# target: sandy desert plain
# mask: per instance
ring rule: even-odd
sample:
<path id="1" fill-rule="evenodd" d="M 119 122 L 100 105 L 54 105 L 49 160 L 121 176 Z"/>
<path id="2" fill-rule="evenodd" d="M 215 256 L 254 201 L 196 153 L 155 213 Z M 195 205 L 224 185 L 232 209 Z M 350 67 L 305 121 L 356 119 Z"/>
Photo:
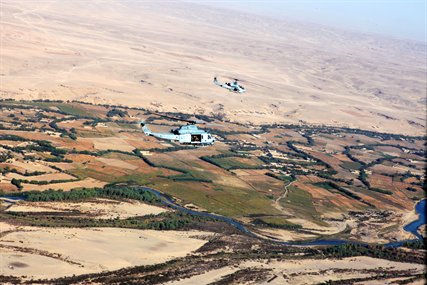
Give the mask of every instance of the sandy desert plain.
<path id="1" fill-rule="evenodd" d="M 341 31 L 297 22 L 286 22 L 228 10 L 183 2 L 91 1 L 82 6 L 81 1 L 23 1 L 1 0 L 0 138 L 0 284 L 425 284 L 425 242 L 402 228 L 418 218 L 414 206 L 425 197 L 426 128 L 426 44 Z M 213 146 L 196 148 L 145 136 L 137 123 L 143 119 L 154 130 L 167 131 L 183 123 L 153 115 L 153 111 L 184 119 L 194 119 L 218 139 Z M 248 90 L 245 94 L 232 94 L 211 84 L 214 75 L 224 79 L 238 77 Z M 309 244 L 320 240 L 344 240 L 352 243 Z M 398 248 L 384 245 L 404 240 Z M 161 191 L 159 197 L 143 187 Z M 426 237 L 424 225 L 416 234 Z M 166 200 L 184 208 L 174 208 Z"/>

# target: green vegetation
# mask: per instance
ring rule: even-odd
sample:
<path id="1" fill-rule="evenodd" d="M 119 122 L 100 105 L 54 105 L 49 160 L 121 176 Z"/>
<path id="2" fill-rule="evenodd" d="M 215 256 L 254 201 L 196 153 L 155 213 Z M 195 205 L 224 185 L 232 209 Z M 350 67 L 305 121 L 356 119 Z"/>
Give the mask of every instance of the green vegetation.
<path id="1" fill-rule="evenodd" d="M 282 204 L 284 208 L 291 210 L 297 217 L 307 219 L 316 223 L 320 225 L 326 225 L 326 223 L 321 220 L 317 211 L 313 203 L 311 194 L 305 191 L 294 186 L 288 186 L 289 191 L 286 198 L 281 200 L 281 204 Z"/>
<path id="2" fill-rule="evenodd" d="M 17 141 L 27 141 L 27 139 L 21 137 L 16 135 L 2 134 L 0 134 L 0 140 L 4 140 Z"/>
<path id="3" fill-rule="evenodd" d="M 400 261 L 404 260 L 407 262 L 414 262 L 423 264 L 424 262 L 423 257 L 419 255 L 408 255 L 404 250 L 397 248 L 387 247 L 379 245 L 369 245 L 349 244 L 345 244 L 332 247 L 328 247 L 321 250 L 325 257 L 329 257 L 338 258 L 356 256 L 366 256 L 396 261 Z"/>
<path id="4" fill-rule="evenodd" d="M 174 181 L 187 181 L 198 182 L 202 182 L 211 183 L 212 181 L 213 180 L 197 177 L 195 177 L 190 174 L 182 174 L 182 175 L 164 176 L 159 176 L 165 178 L 170 179 Z"/>
<path id="5" fill-rule="evenodd" d="M 415 192 L 418 190 L 412 187 L 408 187 L 405 189 L 411 192 Z"/>
<path id="6" fill-rule="evenodd" d="M 28 172 L 27 170 L 24 172 L 20 172 L 16 169 L 15 168 L 11 168 L 8 166 L 7 166 L 3 168 L 0 168 L 0 173 L 2 173 L 4 175 L 8 173 L 15 173 L 20 175 L 29 177 L 30 176 L 34 176 L 46 174 L 46 172 L 38 171 Z"/>
<path id="7" fill-rule="evenodd" d="M 79 167 L 80 168 L 76 168 L 68 170 L 67 173 L 72 175 L 80 179 L 81 180 L 83 180 L 89 177 L 99 180 L 109 182 L 117 182 L 117 178 L 111 173 L 107 174 L 105 172 L 96 170 L 91 168 L 87 168 Z"/>
<path id="8" fill-rule="evenodd" d="M 210 183 L 212 180 L 204 177 L 200 177 L 197 172 L 173 166 L 169 166 L 164 164 L 157 164 L 152 161 L 145 156 L 141 154 L 140 150 L 136 149 L 135 148 L 134 152 L 137 156 L 144 160 L 149 166 L 158 168 L 162 168 L 182 173 L 177 175 L 166 176 L 160 175 L 159 177 L 165 178 L 168 179 L 175 181 L 206 182 Z"/>
<path id="9" fill-rule="evenodd" d="M 61 179 L 45 181 L 32 180 L 22 179 L 16 179 L 18 180 L 22 183 L 25 183 L 39 185 L 45 185 L 57 183 L 65 183 L 70 182 L 79 181 L 79 179 L 75 179 L 75 178 L 73 179 Z"/>
<path id="10" fill-rule="evenodd" d="M 50 111 L 49 108 L 55 107 L 58 108 L 61 113 L 68 115 L 76 116 L 81 117 L 93 117 L 93 113 L 77 104 L 73 103 L 64 102 L 60 100 L 55 101 L 45 100 L 36 100 L 32 101 L 24 101 L 23 103 L 26 105 L 33 106 L 37 106 L 43 108 L 45 108 Z"/>
<path id="11" fill-rule="evenodd" d="M 345 161 L 341 164 L 341 168 L 342 166 L 343 168 L 351 171 L 355 170 L 359 170 L 362 166 L 359 162 L 349 161 Z"/>
<path id="12" fill-rule="evenodd" d="M 229 186 L 215 185 L 215 191 L 209 187 L 197 182 L 187 182 L 177 181 L 173 183 L 168 183 L 169 181 L 165 179 L 164 180 L 156 179 L 150 186 L 163 192 L 169 194 L 182 200 L 182 204 L 188 203 L 192 203 L 208 211 L 231 217 L 241 217 L 258 214 L 276 215 L 281 213 L 271 206 L 271 200 L 263 194 L 256 191 Z"/>
<path id="13" fill-rule="evenodd" d="M 221 167 L 222 168 L 229 170 L 234 169 L 259 169 L 263 168 L 261 163 L 262 162 L 257 159 L 251 159 L 244 156 L 235 156 L 231 157 L 215 158 L 210 158 L 210 162 Z"/>
<path id="14" fill-rule="evenodd" d="M 315 183 L 312 185 L 320 187 L 334 193 L 335 192 L 330 190 L 336 190 L 341 194 L 348 197 L 361 201 L 362 201 L 361 197 L 360 197 L 356 194 L 334 183 L 329 181 L 325 182 L 321 182 Z"/>
<path id="15" fill-rule="evenodd" d="M 224 169 L 228 170 L 237 169 L 263 169 L 262 162 L 257 159 L 252 159 L 245 155 L 240 155 L 233 153 L 225 153 L 227 154 L 222 154 L 211 156 L 206 156 L 200 157 L 200 159 Z M 246 163 L 243 161 L 247 161 Z"/>
<path id="16" fill-rule="evenodd" d="M 149 215 L 138 217 L 134 217 L 123 219 L 94 219 L 78 217 L 54 215 L 54 214 L 45 213 L 41 216 L 33 213 L 13 212 L 8 212 L 0 214 L 1 218 L 13 219 L 22 224 L 25 224 L 30 226 L 53 227 L 76 227 L 80 228 L 87 227 L 114 227 L 140 229 L 167 230 L 176 230 L 194 223 L 213 221 L 213 219 L 188 214 L 180 212 L 167 212 L 156 215 Z"/>
<path id="17" fill-rule="evenodd" d="M 106 115 L 108 116 L 106 117 L 111 117 L 118 116 L 122 118 L 130 115 L 128 113 L 126 110 L 121 110 L 116 108 L 112 108 L 114 109 L 109 110 Z"/>
<path id="18" fill-rule="evenodd" d="M 280 180 L 286 182 L 291 182 L 296 180 L 296 177 L 292 175 L 288 176 L 289 175 L 280 175 L 269 172 L 268 171 L 265 175 L 272 177 L 278 180 Z"/>
<path id="19" fill-rule="evenodd" d="M 5 162 L 9 159 L 13 158 L 13 154 L 12 156 L 11 152 L 3 152 L 1 153 L 0 154 L 0 163 Z"/>
<path id="20" fill-rule="evenodd" d="M 393 192 L 386 190 L 378 188 L 372 188 L 372 187 L 368 189 L 371 191 L 372 191 L 388 195 L 392 195 L 393 193 Z"/>
<path id="21" fill-rule="evenodd" d="M 422 240 L 408 241 L 403 244 L 404 247 L 414 249 L 421 249 L 426 250 L 427 248 L 427 238 L 423 238 Z"/>
<path id="22" fill-rule="evenodd" d="M 58 119 L 52 120 L 49 124 L 50 127 L 56 131 L 60 133 L 61 133 L 61 137 L 68 137 L 73 140 L 75 140 L 77 139 L 77 135 L 76 137 L 75 133 L 70 132 L 63 128 L 60 128 L 57 124 L 57 123 L 65 120 L 69 120 L 70 118 L 66 118 L 61 119 Z"/>
<path id="23" fill-rule="evenodd" d="M 20 191 L 23 187 L 20 180 L 13 178 L 12 177 L 11 184 L 12 184 L 16 186 Z"/>
<path id="24" fill-rule="evenodd" d="M 282 217 L 272 216 L 268 216 L 270 217 L 265 217 L 257 218 L 252 221 L 252 223 L 256 225 L 274 228 L 278 228 L 282 229 L 293 230 L 302 229 L 302 226 L 297 224 L 292 223 L 286 220 L 286 219 Z"/>
<path id="25" fill-rule="evenodd" d="M 131 199 L 138 200 L 150 203 L 154 203 L 159 202 L 159 199 L 152 193 L 143 189 L 123 186 L 119 188 L 112 187 L 98 188 L 76 189 L 66 192 L 59 190 L 48 190 L 41 192 L 25 192 L 20 195 L 26 196 L 28 201 L 70 201 L 85 200 L 91 198 L 104 197 L 102 198 L 125 199 Z"/>

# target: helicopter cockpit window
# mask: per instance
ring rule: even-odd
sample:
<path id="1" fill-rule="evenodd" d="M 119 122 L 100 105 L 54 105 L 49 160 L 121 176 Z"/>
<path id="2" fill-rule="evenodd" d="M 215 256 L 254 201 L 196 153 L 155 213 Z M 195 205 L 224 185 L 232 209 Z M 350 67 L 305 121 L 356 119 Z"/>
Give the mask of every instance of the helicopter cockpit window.
<path id="1" fill-rule="evenodd" d="M 191 135 L 191 141 L 194 142 L 200 142 L 202 138 L 201 134 L 194 134 L 196 135 Z"/>
<path id="2" fill-rule="evenodd" d="M 212 139 L 211 135 L 208 135 L 208 139 Z"/>

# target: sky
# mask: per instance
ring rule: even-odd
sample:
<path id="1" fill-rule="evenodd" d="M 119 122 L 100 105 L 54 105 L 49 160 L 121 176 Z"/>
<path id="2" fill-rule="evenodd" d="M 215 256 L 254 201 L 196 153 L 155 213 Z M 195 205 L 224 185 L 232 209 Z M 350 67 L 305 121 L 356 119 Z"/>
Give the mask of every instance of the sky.
<path id="1" fill-rule="evenodd" d="M 259 14 L 267 14 L 276 18 L 291 19 L 330 26 L 348 30 L 374 34 L 387 35 L 395 38 L 415 40 L 423 42 L 427 42 L 426 35 L 427 0 L 325 0 L 226 0 L 206 1 L 206 4 L 245 10 L 248 12 Z"/>

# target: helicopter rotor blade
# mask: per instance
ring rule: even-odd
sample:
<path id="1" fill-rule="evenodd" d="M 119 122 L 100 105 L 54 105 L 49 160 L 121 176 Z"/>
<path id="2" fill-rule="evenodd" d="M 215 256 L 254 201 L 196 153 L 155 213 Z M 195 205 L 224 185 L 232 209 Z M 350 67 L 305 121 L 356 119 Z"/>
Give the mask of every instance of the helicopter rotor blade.
<path id="1" fill-rule="evenodd" d="M 266 85 L 259 83 L 253 82 L 257 80 L 251 80 L 251 81 L 243 79 L 238 79 L 237 81 L 244 84 L 244 85 L 255 86 L 261 87 L 272 90 L 273 88 L 267 85 Z M 237 80 L 233 78 L 228 76 L 224 76 L 227 78 Z"/>
<path id="2" fill-rule="evenodd" d="M 176 121 L 180 121 L 187 122 L 191 124 L 196 124 L 199 122 L 195 122 L 197 121 L 191 120 L 183 119 L 171 116 L 162 114 L 155 112 L 150 112 L 151 114 L 166 118 L 171 119 Z"/>

